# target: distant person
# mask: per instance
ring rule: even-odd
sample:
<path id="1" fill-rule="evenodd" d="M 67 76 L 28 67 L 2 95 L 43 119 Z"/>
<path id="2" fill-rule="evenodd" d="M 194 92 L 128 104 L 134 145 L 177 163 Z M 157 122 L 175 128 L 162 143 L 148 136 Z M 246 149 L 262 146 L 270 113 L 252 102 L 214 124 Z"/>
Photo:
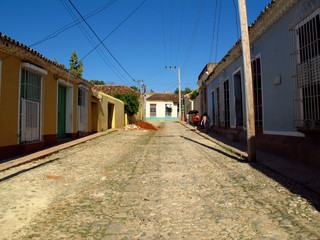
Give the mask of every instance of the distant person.
<path id="1" fill-rule="evenodd" d="M 210 120 L 206 112 L 203 114 L 203 116 L 201 122 L 201 124 L 204 128 L 205 133 L 208 133 L 209 126 L 210 122 Z"/>
<path id="2" fill-rule="evenodd" d="M 189 125 L 189 114 L 187 114 L 186 117 L 186 121 Z"/>
<path id="3" fill-rule="evenodd" d="M 194 125 L 195 127 L 195 131 L 198 131 L 199 119 L 199 117 L 197 113 L 196 113 L 193 119 Z"/>

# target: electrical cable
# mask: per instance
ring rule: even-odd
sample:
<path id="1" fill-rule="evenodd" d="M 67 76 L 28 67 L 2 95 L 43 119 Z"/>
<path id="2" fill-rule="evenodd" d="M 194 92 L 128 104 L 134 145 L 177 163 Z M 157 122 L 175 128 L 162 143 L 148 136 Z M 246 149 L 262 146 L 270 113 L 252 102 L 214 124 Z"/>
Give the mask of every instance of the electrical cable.
<path id="1" fill-rule="evenodd" d="M 211 47 L 209 61 L 210 63 L 211 61 L 213 48 L 215 36 L 216 19 L 216 15 L 218 6 L 218 1 L 220 0 L 216 0 L 216 3 L 214 17 L 214 21 L 212 35 Z"/>
<path id="2" fill-rule="evenodd" d="M 238 17 L 238 11 L 237 6 L 235 2 L 235 0 L 233 0 L 233 3 L 235 11 L 235 18 L 236 22 L 237 36 L 238 40 L 240 37 L 239 32 Z"/>
<path id="3" fill-rule="evenodd" d="M 218 21 L 217 36 L 216 46 L 215 57 L 215 62 L 217 62 L 218 45 L 219 41 L 219 34 L 220 24 L 221 8 L 222 4 L 222 0 L 220 0 L 220 5 L 219 14 Z"/>
<path id="4" fill-rule="evenodd" d="M 147 0 L 143 0 L 143 2 L 138 6 L 134 9 L 134 11 L 129 14 L 122 22 L 107 35 L 102 41 L 103 42 L 108 38 L 123 24 L 140 8 L 146 1 Z M 82 60 L 84 59 L 92 53 L 95 49 L 101 45 L 101 42 L 99 43 L 83 57 L 80 59 Z"/>
<path id="5" fill-rule="evenodd" d="M 178 63 L 180 49 L 180 45 L 181 41 L 182 30 L 184 15 L 185 6 L 186 0 L 183 1 L 182 12 L 181 19 L 180 28 L 178 42 L 177 52 L 176 59 L 176 63 Z"/>
<path id="6" fill-rule="evenodd" d="M 98 47 L 97 52 L 100 56 L 102 59 L 108 66 L 116 76 L 118 76 L 119 79 L 127 84 L 128 82 L 123 76 L 113 65 L 108 58 L 107 58 L 99 48 Z M 81 24 L 81 22 L 77 22 L 77 24 L 82 32 L 93 47 L 95 46 L 95 42 L 94 41 L 90 35 L 83 27 Z M 71 16 L 71 17 L 75 19 L 76 17 L 66 3 L 62 0 L 60 0 L 60 1 L 69 13 Z M 80 59 L 79 63 L 81 61 Z"/>
<path id="7" fill-rule="evenodd" d="M 69 2 L 76 11 L 80 16 L 86 24 L 96 37 L 101 43 L 103 47 L 107 50 L 110 55 L 117 63 L 128 76 L 133 80 L 135 79 L 128 73 L 128 72 L 120 63 L 111 52 L 102 41 L 96 33 L 84 18 L 74 5 L 71 0 L 68 0 Z"/>
<path id="8" fill-rule="evenodd" d="M 59 29 L 53 32 L 45 37 L 34 43 L 28 46 L 31 47 L 32 47 L 39 44 L 44 42 L 57 36 L 67 30 L 75 26 L 82 21 L 81 19 L 77 19 L 70 23 Z M 101 12 L 109 7 L 118 0 L 113 0 L 105 4 L 99 8 L 84 16 L 85 19 L 88 19 L 97 14 Z"/>
<path id="9" fill-rule="evenodd" d="M 184 63 L 182 68 L 185 68 L 190 57 L 193 46 L 197 32 L 199 25 L 202 14 L 201 15 L 202 11 L 202 10 L 204 6 L 205 0 L 202 0 L 199 10 L 198 16 L 196 20 L 195 27 L 194 27 L 191 39 L 189 46 Z"/>
<path id="10" fill-rule="evenodd" d="M 161 0 L 161 9 L 162 17 L 163 33 L 163 42 L 164 46 L 165 62 L 165 66 L 167 62 L 167 52 L 166 45 L 165 30 L 164 15 L 163 0 Z"/>

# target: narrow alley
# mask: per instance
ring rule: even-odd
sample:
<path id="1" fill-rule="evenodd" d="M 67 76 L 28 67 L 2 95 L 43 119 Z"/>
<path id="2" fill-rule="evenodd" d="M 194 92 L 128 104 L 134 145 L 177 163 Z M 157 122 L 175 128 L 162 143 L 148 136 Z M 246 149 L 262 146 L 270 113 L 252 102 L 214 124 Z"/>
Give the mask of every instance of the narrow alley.
<path id="1" fill-rule="evenodd" d="M 0 173 L 0 239 L 196 239 L 320 239 L 320 196 L 298 184 L 258 164 L 249 164 L 178 122 L 171 121 L 163 122 L 154 122 L 160 130 L 117 130 L 82 144 L 66 149 L 47 157 Z M 304 194 L 296 194 L 292 189 Z"/>

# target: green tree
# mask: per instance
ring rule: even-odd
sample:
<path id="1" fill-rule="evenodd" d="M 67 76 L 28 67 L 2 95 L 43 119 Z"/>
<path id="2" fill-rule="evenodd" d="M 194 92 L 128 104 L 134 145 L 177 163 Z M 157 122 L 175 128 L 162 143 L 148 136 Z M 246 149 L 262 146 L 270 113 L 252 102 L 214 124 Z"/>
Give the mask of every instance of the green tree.
<path id="1" fill-rule="evenodd" d="M 69 59 L 70 64 L 70 68 L 69 70 L 74 73 L 78 75 L 78 76 L 82 76 L 83 70 L 83 66 L 82 59 L 79 63 L 78 61 L 78 57 L 75 50 L 72 53 L 70 60 Z"/>
<path id="2" fill-rule="evenodd" d="M 179 94 L 179 88 L 177 88 L 174 92 L 174 94 Z"/>
<path id="3" fill-rule="evenodd" d="M 140 91 L 139 90 L 136 86 L 131 86 L 130 88 L 136 91 Z"/>
<path id="4" fill-rule="evenodd" d="M 125 105 L 125 110 L 129 116 L 131 116 L 137 113 L 139 109 L 139 102 L 138 95 L 135 93 L 131 93 L 127 94 L 118 94 L 113 97 L 115 97 L 123 101 Z"/>
<path id="5" fill-rule="evenodd" d="M 190 98 L 190 100 L 194 100 L 199 94 L 197 90 L 196 90 L 192 92 Z"/>
<path id="6" fill-rule="evenodd" d="M 151 88 L 150 91 L 150 92 L 154 92 Z"/>
<path id="7" fill-rule="evenodd" d="M 183 94 L 187 94 L 193 91 L 189 88 L 187 86 L 183 92 Z"/>
<path id="8" fill-rule="evenodd" d="M 59 64 L 56 58 L 54 58 L 54 61 L 57 65 L 58 63 L 61 67 L 65 68 L 65 65 L 63 64 Z"/>
<path id="9" fill-rule="evenodd" d="M 94 80 L 90 80 L 90 82 L 96 85 L 105 85 L 104 81 Z"/>

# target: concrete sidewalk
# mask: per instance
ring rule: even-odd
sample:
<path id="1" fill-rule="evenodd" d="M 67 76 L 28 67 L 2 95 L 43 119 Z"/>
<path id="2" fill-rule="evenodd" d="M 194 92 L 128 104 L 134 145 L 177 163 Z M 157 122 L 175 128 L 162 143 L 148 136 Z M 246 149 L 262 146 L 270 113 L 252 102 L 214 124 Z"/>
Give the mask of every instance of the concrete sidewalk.
<path id="1" fill-rule="evenodd" d="M 89 135 L 85 137 L 80 138 L 64 143 L 53 146 L 33 153 L 4 160 L 6 162 L 0 163 L 0 171 L 2 171 L 25 164 L 26 163 L 45 157 L 60 151 L 61 150 L 83 143 L 90 140 L 107 134 L 111 132 L 115 131 L 115 129 L 110 129 L 110 130 Z"/>
<path id="2" fill-rule="evenodd" d="M 257 163 L 259 163 L 283 176 L 287 177 L 305 186 L 315 192 L 320 193 L 320 169 L 310 166 L 301 162 L 294 161 L 290 161 L 280 157 L 262 151 L 256 150 Z M 198 134 L 214 142 L 223 148 L 227 149 L 234 154 L 240 157 L 247 159 L 247 148 L 245 144 L 241 142 L 233 142 L 228 140 L 222 136 L 214 133 L 210 131 L 208 134 L 200 131 Z M 194 128 L 192 125 L 181 122 L 184 126 L 188 128 L 193 130 Z"/>

